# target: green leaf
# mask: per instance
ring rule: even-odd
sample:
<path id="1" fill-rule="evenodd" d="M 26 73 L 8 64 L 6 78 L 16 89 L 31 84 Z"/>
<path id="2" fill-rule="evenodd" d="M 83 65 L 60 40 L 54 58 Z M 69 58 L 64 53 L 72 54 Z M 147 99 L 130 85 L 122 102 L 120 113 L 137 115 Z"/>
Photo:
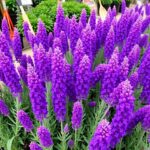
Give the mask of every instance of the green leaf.
<path id="1" fill-rule="evenodd" d="M 7 141 L 7 150 L 11 150 L 12 144 L 15 137 L 14 135 L 12 138 Z"/>

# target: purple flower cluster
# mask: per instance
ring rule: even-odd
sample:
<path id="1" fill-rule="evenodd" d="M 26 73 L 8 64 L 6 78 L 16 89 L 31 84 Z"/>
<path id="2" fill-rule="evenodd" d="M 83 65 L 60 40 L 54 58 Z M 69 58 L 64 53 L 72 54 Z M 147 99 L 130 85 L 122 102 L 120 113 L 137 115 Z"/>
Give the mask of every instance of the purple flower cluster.
<path id="1" fill-rule="evenodd" d="M 30 150 L 42 150 L 42 148 L 35 142 L 31 142 L 29 146 L 30 148 Z"/>
<path id="2" fill-rule="evenodd" d="M 2 99 L 0 99 L 0 114 L 5 115 L 3 116 L 8 116 L 9 114 L 9 108 L 8 107 Z"/>

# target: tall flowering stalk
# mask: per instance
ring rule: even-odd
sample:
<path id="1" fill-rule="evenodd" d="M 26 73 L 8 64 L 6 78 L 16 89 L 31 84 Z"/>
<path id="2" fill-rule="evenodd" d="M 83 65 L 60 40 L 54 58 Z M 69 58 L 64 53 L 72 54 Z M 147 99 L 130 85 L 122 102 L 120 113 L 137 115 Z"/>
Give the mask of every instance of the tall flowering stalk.
<path id="1" fill-rule="evenodd" d="M 76 89 L 76 95 L 78 100 L 85 100 L 87 97 L 90 89 L 90 85 L 91 69 L 91 63 L 89 57 L 86 55 L 84 55 L 84 56 L 80 62 L 79 67 L 77 71 L 76 80 L 76 85 L 75 83 Z"/>
<path id="2" fill-rule="evenodd" d="M 84 10 L 83 8 L 80 16 L 80 21 L 85 29 L 86 26 L 87 16 L 85 8 Z"/>
<path id="3" fill-rule="evenodd" d="M 122 0 L 121 9 L 121 13 L 124 14 L 126 7 L 126 1 L 124 0 Z"/>
<path id="4" fill-rule="evenodd" d="M 60 32 L 60 37 L 62 45 L 62 49 L 63 55 L 64 53 L 65 55 L 68 50 L 68 40 L 65 32 L 63 31 Z"/>
<path id="5" fill-rule="evenodd" d="M 93 9 L 91 12 L 90 19 L 90 23 L 89 21 L 91 28 L 91 30 L 94 30 L 96 25 L 96 11 Z"/>
<path id="6" fill-rule="evenodd" d="M 32 110 L 35 116 L 35 117 L 37 120 L 42 122 L 45 117 L 46 119 L 46 117 L 48 113 L 47 106 L 46 97 L 45 92 L 46 94 L 46 90 L 42 82 L 39 77 L 35 71 L 35 70 L 29 63 L 28 68 L 28 84 L 30 96 L 31 106 L 32 104 Z"/>
<path id="7" fill-rule="evenodd" d="M 100 36 L 102 36 L 103 24 L 101 19 L 98 19 L 98 21 L 96 25 L 95 31 L 96 35 L 96 46 L 97 50 L 100 48 L 101 44 L 102 37 Z"/>
<path id="8" fill-rule="evenodd" d="M 54 110 L 56 117 L 57 120 L 61 122 L 65 120 L 66 116 L 66 94 L 67 96 L 66 87 L 66 80 L 65 69 L 65 65 L 63 57 L 63 55 L 60 50 L 61 49 L 57 48 L 53 50 L 55 51 L 54 52 L 52 56 L 52 101 Z"/>
<path id="9" fill-rule="evenodd" d="M 28 42 L 29 42 L 28 30 L 29 32 L 30 30 L 28 22 L 24 21 L 26 22 L 23 22 L 23 25 L 24 35 Z"/>

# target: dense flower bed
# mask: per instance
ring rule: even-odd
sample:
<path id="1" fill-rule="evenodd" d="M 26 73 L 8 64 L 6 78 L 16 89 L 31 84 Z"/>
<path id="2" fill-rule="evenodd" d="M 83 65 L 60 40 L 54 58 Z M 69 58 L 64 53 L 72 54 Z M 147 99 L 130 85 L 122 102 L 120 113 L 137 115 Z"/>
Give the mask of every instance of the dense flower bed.
<path id="1" fill-rule="evenodd" d="M 2 24 L 2 32 L 0 32 L 0 79 L 3 84 L 0 96 L 0 119 L 1 123 L 0 128 L 0 148 L 5 149 L 20 150 L 24 149 L 37 150 L 65 150 L 69 149 L 80 150 L 108 150 L 112 149 L 123 150 L 134 150 L 149 149 L 150 115 L 150 55 L 149 34 L 150 14 L 149 9 L 149 5 L 127 9 L 123 1 L 121 18 L 116 20 L 116 8 L 109 9 L 106 20 L 96 19 L 96 12 L 92 10 L 89 20 L 87 20 L 85 8 L 83 9 L 78 23 L 75 16 L 70 19 L 64 16 L 64 12 L 61 5 L 58 4 L 56 20 L 53 32 L 48 34 L 43 22 L 39 19 L 37 32 L 34 35 L 30 30 L 28 24 L 24 21 L 24 33 L 32 49 L 33 57 L 22 54 L 22 46 L 18 30 L 15 29 L 13 40 L 9 38 L 9 32 L 7 23 L 4 17 Z M 14 59 L 12 54 L 11 49 L 12 49 L 15 57 Z M 14 60 L 19 65 L 15 65 Z"/>

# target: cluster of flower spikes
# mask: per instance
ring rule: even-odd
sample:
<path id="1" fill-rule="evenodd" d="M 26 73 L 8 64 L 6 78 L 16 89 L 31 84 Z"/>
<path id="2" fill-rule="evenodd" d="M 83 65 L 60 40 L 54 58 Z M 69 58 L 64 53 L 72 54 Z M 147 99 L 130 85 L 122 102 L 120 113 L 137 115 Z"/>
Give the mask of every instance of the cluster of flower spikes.
<path id="1" fill-rule="evenodd" d="M 35 117 L 37 120 L 42 122 L 44 118 L 46 118 L 48 112 L 47 107 L 46 94 L 46 90 L 43 84 L 42 80 L 40 80 L 40 79 L 37 73 L 36 73 L 34 68 L 29 63 L 28 66 L 28 73 L 27 77 L 28 81 L 28 85 L 30 97 L 31 104 L 32 106 L 32 110 L 35 116 Z"/>

